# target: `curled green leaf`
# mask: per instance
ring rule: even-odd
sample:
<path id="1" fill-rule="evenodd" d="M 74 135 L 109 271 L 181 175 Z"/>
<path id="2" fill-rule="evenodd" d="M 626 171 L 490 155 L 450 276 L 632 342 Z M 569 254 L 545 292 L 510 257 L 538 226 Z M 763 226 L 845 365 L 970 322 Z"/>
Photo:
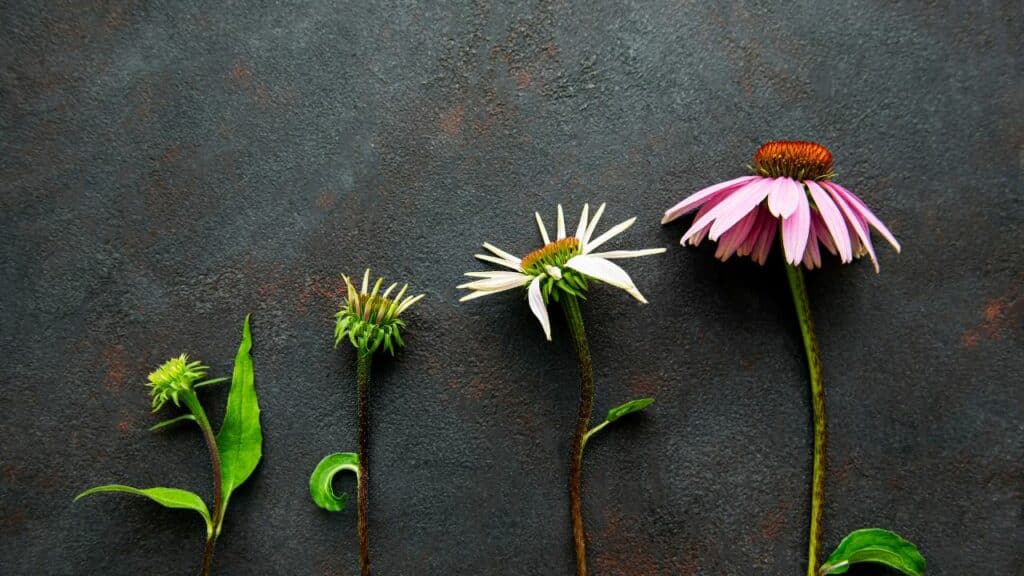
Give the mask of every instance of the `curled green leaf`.
<path id="1" fill-rule="evenodd" d="M 220 453 L 222 469 L 222 490 L 223 500 L 220 524 L 222 524 L 231 494 L 252 474 L 262 456 L 262 435 L 260 423 L 260 410 L 254 384 L 254 368 L 250 352 L 252 344 L 249 316 L 243 322 L 242 338 L 236 357 L 224 420 L 215 440 Z M 220 534 L 220 525 L 216 532 Z"/>
<path id="2" fill-rule="evenodd" d="M 654 398 L 649 397 L 632 400 L 609 410 L 606 419 L 609 423 L 613 422 L 629 414 L 643 410 L 649 406 L 654 402 Z"/>
<path id="3" fill-rule="evenodd" d="M 150 431 L 156 431 L 180 422 L 185 421 L 196 421 L 194 414 L 184 414 L 177 417 L 162 421 L 149 428 Z"/>
<path id="4" fill-rule="evenodd" d="M 890 531 L 876 528 L 855 530 L 843 540 L 818 571 L 821 576 L 846 573 L 852 564 L 866 562 L 879 563 L 899 571 L 908 576 L 923 576 L 927 564 L 915 545 Z"/>
<path id="5" fill-rule="evenodd" d="M 343 493 L 339 495 L 334 492 L 332 485 L 334 477 L 339 473 L 345 470 L 352 472 L 359 478 L 358 466 L 359 462 L 358 454 L 352 453 L 342 453 L 338 452 L 324 457 L 316 467 L 310 478 L 310 493 L 313 500 L 319 507 L 329 511 L 335 512 L 343 510 L 347 502 L 347 494 Z"/>
<path id="6" fill-rule="evenodd" d="M 176 488 L 158 487 L 140 489 L 124 485 L 111 484 L 94 487 L 87 490 L 75 497 L 75 502 L 89 495 L 105 492 L 115 492 L 126 493 L 146 497 L 168 508 L 189 509 L 198 512 L 203 518 L 207 527 L 207 538 L 212 534 L 212 524 L 209 512 L 205 504 L 199 496 L 192 492 Z"/>

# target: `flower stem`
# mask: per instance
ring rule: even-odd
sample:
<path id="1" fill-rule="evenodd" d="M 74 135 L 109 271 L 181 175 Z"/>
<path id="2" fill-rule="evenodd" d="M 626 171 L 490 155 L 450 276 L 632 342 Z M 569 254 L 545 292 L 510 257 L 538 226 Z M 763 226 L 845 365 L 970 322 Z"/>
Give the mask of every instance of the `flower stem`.
<path id="1" fill-rule="evenodd" d="M 209 532 L 204 548 L 201 572 L 201 576 L 209 576 L 212 568 L 215 542 L 218 535 L 223 514 L 222 491 L 222 472 L 220 455 L 213 430 L 203 408 L 194 391 L 189 391 L 183 395 L 183 400 L 195 418 L 198 425 L 202 432 L 210 453 L 214 480 L 214 496 L 213 515 L 211 521 L 212 528 Z"/>
<path id="2" fill-rule="evenodd" d="M 823 371 L 802 270 L 800 267 L 786 264 L 786 271 L 801 330 L 807 358 L 811 388 L 814 434 L 814 441 L 810 529 L 808 547 L 807 576 L 816 576 L 823 519 L 825 467 L 826 431 L 825 397 L 823 385 Z"/>
<path id="3" fill-rule="evenodd" d="M 359 352 L 357 363 L 358 409 L 358 481 L 358 496 L 357 500 L 358 514 L 358 532 L 361 576 L 370 576 L 369 546 L 367 516 L 368 508 L 368 389 L 372 359 L 372 353 L 364 352 Z"/>
<path id="4" fill-rule="evenodd" d="M 563 296 L 562 305 L 576 349 L 581 380 L 579 409 L 570 458 L 570 506 L 575 552 L 577 576 L 587 576 L 586 550 L 586 540 L 582 512 L 582 460 L 583 446 L 587 433 L 593 405 L 594 394 L 593 369 L 582 316 L 577 297 L 567 294 Z"/>

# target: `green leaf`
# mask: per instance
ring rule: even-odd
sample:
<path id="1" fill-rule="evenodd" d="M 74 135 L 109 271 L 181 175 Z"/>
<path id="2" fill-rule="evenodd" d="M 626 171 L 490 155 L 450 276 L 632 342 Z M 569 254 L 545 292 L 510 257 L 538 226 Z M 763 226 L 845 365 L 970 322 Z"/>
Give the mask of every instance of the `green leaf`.
<path id="1" fill-rule="evenodd" d="M 322 459 L 313 472 L 310 478 L 310 494 L 313 500 L 319 507 L 329 511 L 335 512 L 343 510 L 347 501 L 347 494 L 343 493 L 339 495 L 334 492 L 332 485 L 334 477 L 342 471 L 347 470 L 359 475 L 358 469 L 359 459 L 356 453 L 339 453 L 331 454 Z"/>
<path id="2" fill-rule="evenodd" d="M 196 419 L 193 414 L 184 414 L 177 417 L 162 421 L 155 425 L 149 428 L 150 431 L 156 431 L 179 422 L 186 421 L 195 421 Z"/>
<path id="3" fill-rule="evenodd" d="M 189 509 L 198 512 L 206 522 L 208 538 L 212 532 L 212 522 L 206 505 L 198 495 L 189 491 L 175 488 L 159 487 L 140 489 L 124 485 L 111 484 L 91 488 L 74 497 L 75 502 L 89 495 L 105 492 L 121 492 L 146 497 L 168 508 L 183 509 Z"/>
<path id="4" fill-rule="evenodd" d="M 254 384 L 254 369 L 250 353 L 252 342 L 248 315 L 243 324 L 242 339 L 236 357 L 224 420 L 216 439 L 221 458 L 223 507 L 220 521 L 222 525 L 231 494 L 252 474 L 262 456 L 262 434 L 260 426 L 260 410 Z M 217 532 L 219 535 L 221 525 L 217 525 Z"/>
<path id="5" fill-rule="evenodd" d="M 654 398 L 643 398 L 630 401 L 611 409 L 606 416 L 606 420 L 611 423 L 629 414 L 640 411 L 648 407 L 654 402 Z"/>
<path id="6" fill-rule="evenodd" d="M 819 571 L 820 576 L 846 573 L 851 564 L 865 562 L 880 563 L 910 576 L 922 576 L 926 568 L 926 562 L 914 544 L 887 530 L 875 528 L 855 530 L 846 537 L 829 557 Z"/>

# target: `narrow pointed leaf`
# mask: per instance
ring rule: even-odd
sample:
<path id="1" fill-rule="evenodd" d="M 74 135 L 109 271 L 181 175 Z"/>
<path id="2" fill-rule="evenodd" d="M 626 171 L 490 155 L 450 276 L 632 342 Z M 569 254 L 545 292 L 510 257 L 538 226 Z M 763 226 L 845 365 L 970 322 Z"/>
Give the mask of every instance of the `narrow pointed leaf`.
<path id="1" fill-rule="evenodd" d="M 310 478 L 310 494 L 314 502 L 322 509 L 334 512 L 343 510 L 347 502 L 347 494 L 343 493 L 339 495 L 334 492 L 332 485 L 334 477 L 339 473 L 345 470 L 353 472 L 358 477 L 358 467 L 359 459 L 356 453 L 339 453 L 331 454 L 322 459 L 315 469 Z"/>
<path id="2" fill-rule="evenodd" d="M 210 515 L 206 505 L 198 495 L 189 491 L 175 488 L 159 487 L 140 489 L 124 485 L 111 484 L 91 488 L 76 496 L 75 502 L 87 496 L 98 493 L 107 492 L 115 492 L 126 493 L 146 497 L 168 508 L 195 510 L 202 516 L 206 524 L 208 536 L 212 531 L 212 525 Z"/>
<path id="3" fill-rule="evenodd" d="M 184 421 L 196 421 L 195 416 L 191 414 L 184 414 L 177 417 L 162 421 L 153 426 L 148 429 L 151 431 L 156 431 L 166 427 Z"/>
<path id="4" fill-rule="evenodd" d="M 222 463 L 222 487 L 223 505 L 225 512 L 232 492 L 245 482 L 255 469 L 262 456 L 262 434 L 260 424 L 260 410 L 254 384 L 254 369 L 250 352 L 252 344 L 249 316 L 246 316 L 243 326 L 242 339 L 236 357 L 224 420 L 216 439 Z"/>
<path id="5" fill-rule="evenodd" d="M 643 410 L 649 406 L 654 402 L 654 398 L 642 398 L 629 401 L 608 411 L 606 418 L 607 422 L 614 422 L 620 418 L 629 414 Z"/>
<path id="6" fill-rule="evenodd" d="M 883 564 L 908 576 L 922 576 L 926 568 L 926 562 L 915 545 L 888 530 L 874 528 L 855 530 L 847 536 L 829 557 L 819 571 L 822 576 L 846 573 L 852 564 L 866 562 Z"/>

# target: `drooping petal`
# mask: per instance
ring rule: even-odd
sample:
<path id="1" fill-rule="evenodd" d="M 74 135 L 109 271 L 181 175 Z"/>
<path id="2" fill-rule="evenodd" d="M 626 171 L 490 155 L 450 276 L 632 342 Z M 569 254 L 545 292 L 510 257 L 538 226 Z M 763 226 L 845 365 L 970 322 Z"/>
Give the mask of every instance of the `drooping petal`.
<path id="1" fill-rule="evenodd" d="M 629 219 L 616 225 L 586 245 L 582 247 L 582 253 L 587 254 L 617 235 L 621 233 L 630 227 L 636 220 L 636 216 Z"/>
<path id="2" fill-rule="evenodd" d="M 566 263 L 566 267 L 574 269 L 588 276 L 624 290 L 642 303 L 647 303 L 646 299 L 642 296 L 627 273 L 619 266 L 605 259 L 589 255 L 579 255 L 572 258 Z"/>
<path id="3" fill-rule="evenodd" d="M 736 253 L 740 256 L 747 256 L 751 254 L 761 234 L 763 229 L 766 225 L 766 218 L 774 218 L 768 211 L 761 206 L 756 208 L 756 217 L 753 225 L 747 234 L 745 239 L 737 249 Z"/>
<path id="4" fill-rule="evenodd" d="M 596 253 L 591 253 L 590 256 L 608 259 L 618 259 L 631 258 L 659 254 L 665 252 L 666 248 L 653 248 L 649 249 L 627 250 L 619 250 Z"/>
<path id="5" fill-rule="evenodd" d="M 524 275 L 520 272 L 500 271 L 474 271 L 463 274 L 468 277 L 481 278 L 512 278 L 522 276 Z"/>
<path id="6" fill-rule="evenodd" d="M 590 220 L 584 237 L 581 241 L 581 245 L 585 246 L 589 243 L 595 231 L 599 221 L 606 207 L 606 203 L 602 203 Z"/>
<path id="7" fill-rule="evenodd" d="M 804 266 L 810 270 L 821 267 L 821 256 L 818 245 L 817 229 L 812 224 L 810 231 L 809 237 L 802 262 Z"/>
<path id="8" fill-rule="evenodd" d="M 758 215 L 756 207 L 752 210 L 724 234 L 720 237 L 718 246 L 715 256 L 724 262 L 730 258 L 745 241 Z M 714 227 L 711 228 L 713 233 Z"/>
<path id="9" fill-rule="evenodd" d="M 488 243 L 484 243 L 483 247 L 497 256 L 506 260 L 518 262 L 520 259 L 513 255 L 500 249 L 495 246 Z"/>
<path id="10" fill-rule="evenodd" d="M 770 183 L 758 180 L 752 182 L 733 192 L 730 198 L 724 201 L 715 208 L 715 220 L 707 237 L 716 242 L 722 234 L 731 228 L 742 219 L 753 213 L 755 209 L 769 194 L 772 190 Z"/>
<path id="11" fill-rule="evenodd" d="M 712 210 L 720 204 L 730 198 L 732 193 L 725 194 L 718 194 L 703 204 L 698 211 L 690 228 L 681 237 L 680 244 L 685 245 L 689 239 L 690 245 L 697 246 L 703 240 L 711 226 L 714 218 L 714 214 L 710 214 Z"/>
<path id="12" fill-rule="evenodd" d="M 585 203 L 584 207 L 583 207 L 580 220 L 574 237 L 582 243 L 588 224 L 589 204 Z"/>
<path id="13" fill-rule="evenodd" d="M 515 288 L 526 284 L 534 277 L 526 274 L 519 274 L 514 276 L 502 277 L 495 277 L 462 284 L 456 288 L 476 291 L 493 292 L 498 292 Z"/>
<path id="14" fill-rule="evenodd" d="M 758 176 L 745 176 L 713 185 L 694 193 L 666 211 L 661 221 L 663 225 L 699 207 L 718 193 L 728 194 L 729 191 L 755 179 L 762 179 Z"/>
<path id="15" fill-rule="evenodd" d="M 751 254 L 751 258 L 760 264 L 764 265 L 773 245 L 774 245 L 779 222 L 776 217 L 769 215 L 761 232 L 761 234 Z"/>
<path id="16" fill-rule="evenodd" d="M 797 198 L 797 207 L 788 218 L 783 220 L 783 244 L 787 262 L 797 266 L 801 263 L 808 241 L 810 226 L 810 218 L 809 205 L 806 194 L 801 191 Z"/>
<path id="17" fill-rule="evenodd" d="M 830 182 L 825 181 L 821 183 L 822 187 L 829 192 L 833 200 L 845 217 L 849 228 L 853 229 L 856 235 L 857 243 L 853 245 L 854 253 L 859 255 L 858 246 L 866 251 L 870 256 L 877 274 L 880 270 L 878 261 L 870 241 L 870 236 L 867 227 L 862 221 L 860 216 L 847 203 L 843 196 L 831 186 Z"/>
<path id="18" fill-rule="evenodd" d="M 510 268 L 514 270 L 520 270 L 519 260 L 512 261 L 485 254 L 478 254 L 474 256 L 479 259 Z"/>
<path id="19" fill-rule="evenodd" d="M 557 210 L 557 241 L 566 238 L 564 215 L 562 205 L 558 203 Z"/>
<path id="20" fill-rule="evenodd" d="M 839 253 L 842 262 L 846 263 L 852 261 L 852 248 L 850 242 L 850 236 L 839 209 L 825 191 L 815 181 L 809 180 L 805 182 L 817 207 L 823 221 Z"/>
<path id="21" fill-rule="evenodd" d="M 536 221 L 543 241 L 545 245 L 551 243 L 548 233 L 539 212 L 535 212 Z"/>
<path id="22" fill-rule="evenodd" d="M 827 228 L 820 213 L 812 211 L 811 218 L 811 227 L 815 234 L 818 241 L 833 255 L 838 255 L 836 247 L 831 234 Z M 849 242 L 849 232 L 844 222 L 844 227 L 847 231 L 847 239 Z M 851 253 L 852 255 L 852 246 Z"/>
<path id="23" fill-rule="evenodd" d="M 768 205 L 770 210 L 773 215 L 786 219 L 796 210 L 799 202 L 799 197 L 804 194 L 803 187 L 791 179 L 786 177 L 781 177 L 774 180 L 773 188 L 768 196 Z"/>
<path id="24" fill-rule="evenodd" d="M 894 236 L 884 224 L 873 213 L 861 199 L 848 190 L 834 182 L 830 182 L 833 188 L 844 196 L 851 208 L 855 210 L 893 246 L 898 254 L 901 250 L 901 246 Z"/>
<path id="25" fill-rule="evenodd" d="M 544 331 L 546 340 L 551 341 L 551 333 L 549 316 L 543 298 L 540 284 L 545 275 L 539 275 L 531 281 L 528 291 L 528 299 L 531 310 L 540 323 Z"/>

